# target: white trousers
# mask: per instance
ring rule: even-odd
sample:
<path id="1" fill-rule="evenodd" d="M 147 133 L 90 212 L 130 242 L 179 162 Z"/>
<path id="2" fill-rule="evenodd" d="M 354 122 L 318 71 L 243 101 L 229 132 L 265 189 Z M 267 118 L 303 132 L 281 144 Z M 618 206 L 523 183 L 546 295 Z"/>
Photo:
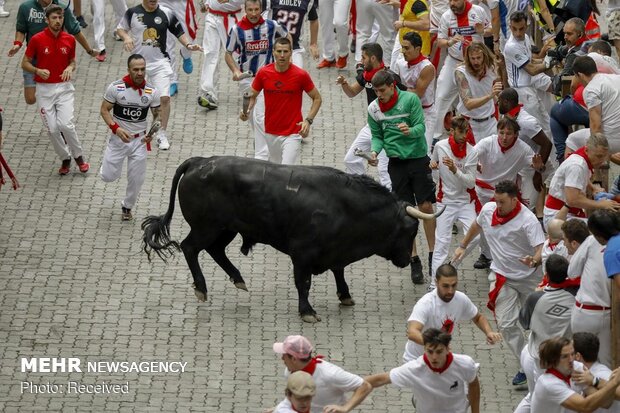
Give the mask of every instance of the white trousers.
<path id="1" fill-rule="evenodd" d="M 349 27 L 348 22 L 351 0 L 321 0 L 321 4 L 318 10 L 320 32 L 322 41 L 323 58 L 330 61 L 336 60 L 339 57 L 347 56 L 349 52 L 348 37 Z M 358 18 L 359 20 L 359 8 L 358 10 Z"/>
<path id="2" fill-rule="evenodd" d="M 543 210 L 543 224 L 546 231 L 548 224 L 550 220 L 554 219 L 559 210 L 555 210 L 547 207 L 545 206 Z M 566 219 L 567 220 L 573 219 L 577 219 L 581 220 L 585 223 L 587 223 L 587 218 L 582 217 L 578 217 L 570 213 L 568 213 Z"/>
<path id="3" fill-rule="evenodd" d="M 120 178 L 124 160 L 127 159 L 127 185 L 125 197 L 121 203 L 122 207 L 131 209 L 135 206 L 137 198 L 145 179 L 147 163 L 147 154 L 146 145 L 141 141 L 141 137 L 135 138 L 129 143 L 123 142 L 120 138 L 115 135 L 111 135 L 108 139 L 108 144 L 105 150 L 102 163 L 100 170 L 100 177 L 105 182 L 113 182 Z"/>
<path id="4" fill-rule="evenodd" d="M 425 120 L 425 136 L 427 143 L 428 152 L 429 158 L 431 154 L 432 144 L 434 135 L 433 130 L 436 120 L 436 106 L 434 103 L 431 107 L 427 108 L 423 108 Z M 435 85 L 429 85 L 429 87 L 433 87 Z"/>
<path id="5" fill-rule="evenodd" d="M 522 280 L 507 279 L 500 291 L 496 300 L 496 308 L 495 312 L 498 328 L 503 337 L 504 341 L 510 349 L 519 363 L 521 354 L 525 344 L 525 340 L 523 332 L 520 327 L 518 321 L 520 309 L 524 304 L 528 295 L 534 291 L 540 281 L 540 277 L 534 275 Z M 495 276 L 495 273 L 491 273 Z"/>
<path id="6" fill-rule="evenodd" d="M 493 196 L 494 192 L 480 187 L 476 185 L 476 192 L 480 202 L 483 207 Z M 491 259 L 491 252 L 483 232 L 480 235 L 480 248 L 481 254 L 485 256 L 486 258 Z"/>
<path id="7" fill-rule="evenodd" d="M 55 151 L 61 160 L 69 160 L 72 158 L 77 158 L 83 155 L 82 147 L 77 135 L 74 123 L 74 94 L 75 88 L 71 82 L 63 82 L 59 83 L 37 83 L 35 95 L 40 114 Z"/>
<path id="8" fill-rule="evenodd" d="M 447 55 L 438 77 L 436 85 L 435 104 L 434 103 L 436 114 L 433 138 L 439 140 L 444 133 L 444 118 L 447 112 L 450 110 L 458 96 L 458 89 L 454 80 L 454 72 L 456 68 L 461 62 L 448 55 Z"/>
<path id="9" fill-rule="evenodd" d="M 520 360 L 522 368 L 527 378 L 528 392 L 514 411 L 514 413 L 531 413 L 531 396 L 533 393 L 537 379 L 545 372 L 539 367 L 537 360 L 533 358 L 525 346 L 522 351 Z"/>
<path id="10" fill-rule="evenodd" d="M 550 93 L 546 92 L 547 80 L 548 76 L 544 74 L 538 74 L 535 78 L 541 77 L 539 81 L 533 81 L 533 86 L 527 87 L 521 87 L 515 88 L 518 93 L 520 102 L 528 113 L 537 119 L 543 131 L 549 138 L 552 137 L 550 126 L 550 119 L 549 114 L 553 105 L 556 103 L 554 96 Z"/>
<path id="11" fill-rule="evenodd" d="M 286 136 L 280 136 L 266 133 L 265 138 L 269 153 L 269 161 L 279 164 L 292 165 L 296 165 L 299 163 L 299 159 L 301 148 L 301 144 L 302 138 L 299 134 L 295 134 Z"/>
<path id="12" fill-rule="evenodd" d="M 469 121 L 470 126 L 476 143 L 478 143 L 480 140 L 497 133 L 497 119 L 493 116 L 490 118 L 483 122 L 479 122 L 472 120 Z M 442 119 L 442 126 L 443 124 L 443 117 Z"/>
<path id="13" fill-rule="evenodd" d="M 458 220 L 463 226 L 463 232 L 467 233 L 471 225 L 476 219 L 475 205 L 473 202 L 469 204 L 445 204 L 437 202 L 437 209 L 439 211 L 445 206 L 443 214 L 436 218 L 435 243 L 431 268 L 431 287 L 435 287 L 435 275 L 438 267 L 444 264 L 449 255 L 450 246 L 452 238 L 452 227 Z M 466 255 L 474 248 L 478 245 L 480 237 L 478 236 L 467 246 Z"/>
<path id="14" fill-rule="evenodd" d="M 395 31 L 393 25 L 395 20 L 394 13 L 395 9 L 386 4 L 381 4 L 374 0 L 356 0 L 356 43 L 355 60 L 357 63 L 361 62 L 362 52 L 361 46 L 369 42 L 373 29 L 374 22 L 378 23 L 379 29 L 379 37 L 378 42 L 383 49 L 386 60 L 389 52 L 393 49 L 393 44 L 395 40 Z"/>
<path id="15" fill-rule="evenodd" d="M 171 79 L 171 83 L 178 83 L 179 59 L 177 52 L 178 42 L 177 38 L 168 32 L 167 37 L 166 50 L 170 57 L 170 63 L 173 70 L 173 74 Z M 186 7 L 187 3 L 186 0 L 180 0 L 172 3 L 166 2 L 164 6 L 171 10 L 181 25 L 186 35 L 190 38 L 186 24 Z M 180 47 L 180 54 L 183 59 L 189 58 L 191 56 L 191 52 L 184 47 Z"/>
<path id="16" fill-rule="evenodd" d="M 265 105 L 263 92 L 261 91 L 256 99 L 254 107 L 248 118 L 250 125 L 251 132 L 254 137 L 255 149 L 255 159 L 269 160 L 269 150 L 266 142 L 264 125 L 265 115 Z M 241 96 L 246 92 L 250 91 L 252 82 L 255 78 L 250 78 L 239 81 Z"/>
<path id="17" fill-rule="evenodd" d="M 359 132 L 356 138 L 349 148 L 344 158 L 345 168 L 346 172 L 351 174 L 362 175 L 366 173 L 366 160 L 354 154 L 355 150 L 359 149 L 363 151 L 370 151 L 371 147 L 371 132 L 367 123 Z M 383 149 L 378 155 L 378 171 L 380 183 L 391 191 L 391 180 L 388 171 L 388 163 L 389 161 Z"/>
<path id="18" fill-rule="evenodd" d="M 106 0 L 92 0 L 93 25 L 94 35 L 95 49 L 100 51 L 105 49 L 105 10 Z M 122 19 L 127 9 L 126 0 L 109 0 L 113 8 L 114 15 L 113 26 L 112 25 L 114 31 Z"/>
<path id="19" fill-rule="evenodd" d="M 219 64 L 221 60 L 221 51 L 225 49 L 227 38 L 227 27 L 231 28 L 235 22 L 234 16 L 230 15 L 226 17 L 210 13 L 205 14 L 204 30 L 202 43 L 204 57 L 200 79 L 200 88 L 201 92 L 211 94 L 217 101 L 217 85 L 219 73 Z"/>
<path id="20" fill-rule="evenodd" d="M 612 367 L 611 346 L 611 310 L 604 311 L 583 309 L 576 306 L 572 309 L 571 318 L 571 329 L 573 333 L 578 332 L 589 332 L 594 334 L 599 338 L 600 346 L 598 355 L 599 361 L 609 367 Z"/>

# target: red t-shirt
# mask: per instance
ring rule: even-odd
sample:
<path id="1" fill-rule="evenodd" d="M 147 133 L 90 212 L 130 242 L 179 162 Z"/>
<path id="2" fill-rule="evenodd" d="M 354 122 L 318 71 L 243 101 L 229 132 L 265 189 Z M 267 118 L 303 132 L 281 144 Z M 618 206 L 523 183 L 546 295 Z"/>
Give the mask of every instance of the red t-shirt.
<path id="1" fill-rule="evenodd" d="M 299 133 L 301 126 L 296 124 L 304 119 L 301 112 L 303 92 L 309 93 L 315 86 L 309 74 L 304 70 L 293 64 L 284 72 L 276 72 L 274 63 L 265 66 L 259 70 L 252 84 L 252 88 L 257 91 L 264 90 L 265 104 L 265 132 L 271 134 L 281 136 L 287 136 Z"/>
<path id="2" fill-rule="evenodd" d="M 573 100 L 583 107 L 587 108 L 583 97 L 584 87 L 583 85 L 579 85 L 576 89 L 573 95 Z"/>
<path id="3" fill-rule="evenodd" d="M 48 27 L 42 31 L 34 35 L 29 42 L 25 53 L 28 58 L 32 59 L 36 59 L 36 67 L 39 69 L 45 69 L 50 71 L 50 75 L 46 81 L 39 76 L 35 75 L 35 82 L 44 83 L 60 83 L 64 81 L 60 78 L 62 73 L 73 59 L 75 59 L 76 42 L 75 37 L 61 30 L 56 38 Z"/>

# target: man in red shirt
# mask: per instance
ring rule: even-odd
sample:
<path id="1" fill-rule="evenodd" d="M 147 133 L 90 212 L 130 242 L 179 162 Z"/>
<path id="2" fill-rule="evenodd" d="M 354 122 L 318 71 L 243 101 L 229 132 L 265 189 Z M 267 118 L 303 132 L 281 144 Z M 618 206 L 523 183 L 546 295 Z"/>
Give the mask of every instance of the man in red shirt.
<path id="1" fill-rule="evenodd" d="M 64 10 L 59 6 L 54 4 L 46 9 L 46 19 L 48 27 L 31 38 L 22 61 L 22 69 L 35 75 L 36 89 L 36 96 L 42 118 L 56 152 L 63 162 L 58 172 L 61 175 L 69 174 L 71 158 L 74 158 L 79 168 L 80 172 L 85 173 L 89 170 L 89 164 L 84 161 L 81 144 L 78 138 L 73 121 L 74 105 L 74 86 L 70 81 L 76 65 L 75 60 L 75 54 L 76 42 L 75 38 L 62 30 L 64 19 Z M 33 66 L 33 61 L 37 61 L 37 66 Z"/>
<path id="2" fill-rule="evenodd" d="M 241 113 L 240 119 L 244 121 L 248 119 L 248 115 L 253 107 L 260 91 L 264 90 L 265 102 L 265 124 L 266 140 L 269 152 L 269 160 L 275 163 L 288 164 L 297 164 L 301 147 L 301 139 L 308 136 L 310 127 L 321 105 L 322 99 L 310 76 L 306 71 L 291 63 L 292 47 L 289 38 L 277 38 L 274 44 L 273 51 L 275 62 L 261 68 L 256 75 L 251 88 L 249 111 Z M 304 120 L 301 111 L 304 90 L 313 101 L 308 116 Z"/>

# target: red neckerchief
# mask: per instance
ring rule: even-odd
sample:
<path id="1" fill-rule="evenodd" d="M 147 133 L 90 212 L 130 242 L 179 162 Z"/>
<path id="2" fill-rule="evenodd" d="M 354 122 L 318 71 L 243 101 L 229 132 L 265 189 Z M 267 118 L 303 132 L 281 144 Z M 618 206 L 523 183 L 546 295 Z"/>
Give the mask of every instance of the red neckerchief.
<path id="1" fill-rule="evenodd" d="M 417 58 L 413 59 L 414 60 L 407 61 L 408 65 L 408 68 L 412 68 L 411 67 L 416 65 L 422 61 L 427 59 L 428 58 L 421 53 L 420 53 Z"/>
<path id="2" fill-rule="evenodd" d="M 248 16 L 244 16 L 237 24 L 237 26 L 243 30 L 249 30 L 253 29 L 258 26 L 262 25 L 265 21 L 263 17 L 260 17 L 257 23 L 255 24 L 250 21 L 247 17 Z"/>
<path id="3" fill-rule="evenodd" d="M 573 47 L 577 47 L 577 48 L 581 47 L 584 42 L 588 40 L 586 36 L 583 36 L 577 40 L 573 46 Z"/>
<path id="4" fill-rule="evenodd" d="M 391 99 L 386 103 L 384 103 L 379 100 L 378 99 L 378 104 L 381 111 L 382 112 L 386 112 L 393 108 L 396 104 L 398 100 L 398 88 L 394 87 L 394 93 Z"/>
<path id="5" fill-rule="evenodd" d="M 546 370 L 546 374 L 547 373 L 551 374 L 560 379 L 564 382 L 569 386 L 570 386 L 570 380 L 571 376 L 566 376 L 554 368 L 550 368 Z"/>
<path id="6" fill-rule="evenodd" d="M 454 139 L 453 135 L 449 135 L 448 142 L 454 156 L 460 159 L 464 158 L 466 155 L 466 149 L 467 143 L 465 140 L 463 143 L 459 143 Z"/>
<path id="7" fill-rule="evenodd" d="M 556 243 L 549 242 L 549 244 L 548 245 L 551 250 L 552 252 L 558 244 L 560 242 L 554 242 Z"/>
<path id="8" fill-rule="evenodd" d="M 313 375 L 316 369 L 316 364 L 321 363 L 324 356 L 322 355 L 316 355 L 318 356 L 312 358 L 308 364 L 302 369 L 300 370 L 310 374 Z"/>
<path id="9" fill-rule="evenodd" d="M 491 226 L 503 225 L 513 219 L 521 210 L 521 202 L 517 202 L 516 207 L 505 216 L 500 216 L 498 212 L 498 208 L 496 208 L 493 213 L 492 218 Z"/>
<path id="10" fill-rule="evenodd" d="M 146 82 L 144 81 L 139 85 L 134 84 L 134 83 L 129 75 L 125 75 L 122 79 L 126 85 L 127 86 L 138 91 L 140 96 L 142 95 L 142 91 L 145 87 Z"/>
<path id="11" fill-rule="evenodd" d="M 369 71 L 364 70 L 363 73 L 363 77 L 366 82 L 371 82 L 372 79 L 375 74 L 379 71 L 385 68 L 383 61 L 382 60 L 379 67 L 375 69 L 373 69 Z"/>
<path id="12" fill-rule="evenodd" d="M 517 118 L 520 112 L 521 107 L 523 107 L 523 104 L 518 104 L 518 105 L 505 113 L 505 115 L 507 115 L 513 118 Z"/>
<path id="13" fill-rule="evenodd" d="M 586 147 L 584 146 L 575 151 L 572 155 L 577 155 L 583 157 L 586 161 L 588 167 L 591 173 L 593 173 L 593 168 L 588 156 L 585 150 Z"/>
<path id="14" fill-rule="evenodd" d="M 503 147 L 500 142 L 499 137 L 498 135 L 498 143 L 500 147 L 501 152 L 504 153 L 505 153 L 513 147 L 516 143 L 519 138 L 517 136 L 514 140 L 512 144 L 511 144 L 507 147 Z"/>
<path id="15" fill-rule="evenodd" d="M 457 27 L 469 27 L 470 25 L 469 21 L 468 14 L 472 7 L 472 5 L 469 1 L 465 1 L 465 7 L 464 11 L 460 14 L 455 14 L 457 21 Z M 472 36 L 464 36 L 463 48 L 463 54 L 465 57 L 467 47 L 473 40 Z"/>
<path id="16" fill-rule="evenodd" d="M 450 351 L 447 355 L 447 357 L 446 362 L 443 367 L 437 368 L 432 367 L 432 366 L 426 354 L 423 355 L 423 359 L 425 363 L 429 368 L 432 371 L 440 374 L 447 370 L 451 364 L 453 360 L 453 355 Z"/>

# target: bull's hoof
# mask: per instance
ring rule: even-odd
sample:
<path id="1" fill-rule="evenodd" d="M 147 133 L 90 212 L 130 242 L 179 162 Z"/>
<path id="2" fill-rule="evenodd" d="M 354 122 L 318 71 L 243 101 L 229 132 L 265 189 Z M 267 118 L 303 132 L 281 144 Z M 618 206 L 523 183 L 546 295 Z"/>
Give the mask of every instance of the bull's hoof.
<path id="1" fill-rule="evenodd" d="M 351 298 L 350 297 L 348 298 L 340 299 L 340 305 L 345 306 L 353 306 L 355 305 L 355 301 Z"/>
<path id="2" fill-rule="evenodd" d="M 200 302 L 206 302 L 207 300 L 207 293 L 205 292 L 199 291 L 198 289 L 194 289 L 194 293 Z"/>
<path id="3" fill-rule="evenodd" d="M 238 289 L 245 290 L 243 291 L 248 291 L 248 290 L 245 283 L 243 282 L 237 282 L 239 283 L 234 283 L 234 286 Z"/>
<path id="4" fill-rule="evenodd" d="M 309 323 L 314 323 L 319 322 L 321 321 L 321 317 L 317 314 L 306 314 L 301 316 L 302 320 L 303 321 Z"/>

